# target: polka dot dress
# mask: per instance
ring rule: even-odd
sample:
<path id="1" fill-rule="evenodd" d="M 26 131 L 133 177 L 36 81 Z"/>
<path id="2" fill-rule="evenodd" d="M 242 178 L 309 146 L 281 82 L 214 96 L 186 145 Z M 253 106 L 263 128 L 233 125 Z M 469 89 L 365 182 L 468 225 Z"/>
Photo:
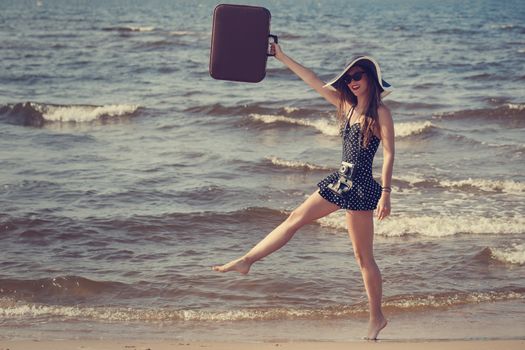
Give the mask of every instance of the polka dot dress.
<path id="1" fill-rule="evenodd" d="M 348 162 L 357 164 L 355 176 L 353 180 L 353 186 L 349 191 L 340 196 L 331 191 L 327 186 L 330 184 L 336 183 L 339 177 L 337 171 L 331 174 L 317 184 L 319 188 L 319 194 L 325 199 L 343 209 L 352 210 L 375 210 L 382 193 L 382 186 L 372 177 L 372 167 L 373 159 L 380 143 L 380 139 L 373 135 L 366 149 L 359 144 L 361 131 L 360 123 L 355 123 L 350 126 L 348 121 L 342 131 L 343 145 L 343 153 L 342 160 Z M 359 147 L 362 148 L 359 154 Z"/>

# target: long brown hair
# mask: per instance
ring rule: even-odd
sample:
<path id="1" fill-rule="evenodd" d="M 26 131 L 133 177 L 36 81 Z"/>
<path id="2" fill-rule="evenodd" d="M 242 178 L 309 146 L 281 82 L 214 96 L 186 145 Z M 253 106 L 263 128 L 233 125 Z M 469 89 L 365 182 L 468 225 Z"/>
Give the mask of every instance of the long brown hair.
<path id="1" fill-rule="evenodd" d="M 382 90 L 376 77 L 375 70 L 373 70 L 365 64 L 365 62 L 360 62 L 355 65 L 361 68 L 365 73 L 368 78 L 368 92 L 369 96 L 368 100 L 368 104 L 364 110 L 365 112 L 365 116 L 364 120 L 361 124 L 361 129 L 363 133 L 363 147 L 367 147 L 373 135 L 374 130 L 378 125 L 378 107 L 382 104 L 381 97 Z M 334 87 L 340 92 L 339 104 L 337 110 L 337 118 L 342 129 L 346 123 L 346 114 L 345 105 L 350 105 L 354 107 L 357 105 L 357 98 L 343 81 L 343 79 L 340 79 L 334 83 Z"/>

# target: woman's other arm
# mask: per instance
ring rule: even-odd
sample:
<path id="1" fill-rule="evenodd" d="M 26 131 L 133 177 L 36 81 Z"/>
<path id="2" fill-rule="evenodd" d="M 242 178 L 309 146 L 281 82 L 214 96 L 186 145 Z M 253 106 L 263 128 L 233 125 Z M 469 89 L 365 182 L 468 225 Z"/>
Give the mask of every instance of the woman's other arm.
<path id="1" fill-rule="evenodd" d="M 383 156 L 382 177 L 381 175 L 383 189 L 385 189 L 382 193 L 377 209 L 377 216 L 379 220 L 381 220 L 390 214 L 391 209 L 390 202 L 390 192 L 387 188 L 391 188 L 395 149 L 394 139 L 395 135 L 393 121 L 390 110 L 385 106 L 383 105 L 378 108 L 379 130 L 383 147 Z"/>

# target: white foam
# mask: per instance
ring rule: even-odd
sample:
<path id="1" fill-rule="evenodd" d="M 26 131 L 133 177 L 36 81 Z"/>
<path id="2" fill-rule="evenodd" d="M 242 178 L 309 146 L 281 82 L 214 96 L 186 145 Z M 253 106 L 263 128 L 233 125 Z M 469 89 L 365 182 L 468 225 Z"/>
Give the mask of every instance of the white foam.
<path id="1" fill-rule="evenodd" d="M 335 136 L 339 135 L 339 125 L 335 121 L 327 119 L 320 119 L 314 120 L 299 118 L 295 118 L 279 115 L 272 115 L 250 114 L 250 117 L 255 120 L 270 124 L 279 122 L 305 126 L 309 127 L 313 127 L 322 133 L 331 136 Z M 438 128 L 429 121 L 419 121 L 417 122 L 408 122 L 396 124 L 395 129 L 396 137 L 405 137 L 424 133 L 433 128 Z M 293 107 L 285 107 L 286 113 L 290 113 L 298 109 Z"/>
<path id="2" fill-rule="evenodd" d="M 437 127 L 429 121 L 417 121 L 415 122 L 410 122 L 396 123 L 395 128 L 395 133 L 396 137 L 405 137 L 424 133 L 433 128 Z"/>
<path id="3" fill-rule="evenodd" d="M 442 180 L 438 183 L 445 187 L 455 187 L 470 186 L 478 188 L 481 190 L 489 192 L 494 192 L 517 193 L 525 191 L 525 183 L 520 182 L 511 180 L 499 180 L 477 179 L 469 178 L 465 180 Z"/>
<path id="4" fill-rule="evenodd" d="M 270 124 L 273 123 L 278 123 L 278 122 L 312 127 L 316 129 L 322 133 L 331 136 L 335 136 L 339 135 L 339 128 L 337 124 L 329 120 L 325 119 L 311 120 L 299 118 L 292 118 L 284 116 L 278 115 L 272 115 L 250 114 L 250 117 L 255 120 Z"/>
<path id="5" fill-rule="evenodd" d="M 296 168 L 312 170 L 330 170 L 331 168 L 326 167 L 309 163 L 308 162 L 294 161 L 290 161 L 282 159 L 275 157 L 266 157 L 267 160 L 271 161 L 272 164 L 284 167 Z"/>
<path id="6" fill-rule="evenodd" d="M 395 179 L 403 182 L 407 182 L 411 185 L 413 185 L 417 183 L 428 181 L 428 179 L 423 177 L 423 175 L 415 174 L 405 174 L 401 176 L 396 176 Z"/>
<path id="7" fill-rule="evenodd" d="M 276 308 L 265 310 L 257 310 L 243 309 L 219 311 L 191 310 L 175 310 L 141 309 L 114 307 L 57 306 L 24 303 L 4 299 L 0 299 L 0 316 L 5 317 L 28 317 L 32 318 L 39 317 L 57 317 L 71 319 L 92 319 L 108 321 L 137 321 L 158 322 L 179 320 L 190 321 L 220 321 L 293 318 L 314 316 L 317 314 L 326 314 L 333 317 L 334 312 L 330 310 L 291 309 L 287 308 Z M 347 311 L 347 313 L 364 312 L 357 307 Z"/>
<path id="8" fill-rule="evenodd" d="M 217 311 L 195 310 L 146 309 L 127 307 L 58 306 L 27 303 L 7 298 L 0 298 L 0 317 L 7 318 L 58 318 L 62 320 L 74 319 L 78 320 L 89 319 L 108 321 L 143 321 L 147 322 L 186 321 L 231 321 L 254 320 L 305 319 L 329 319 L 361 314 L 366 315 L 367 307 L 365 303 L 359 303 L 352 305 L 340 304 L 329 307 L 309 308 L 297 308 L 279 307 L 255 309 L 240 309 Z M 413 295 L 409 295 L 385 298 L 384 307 L 401 310 L 424 309 L 455 305 L 470 304 L 521 299 L 525 298 L 525 293 L 513 291 L 490 291 L 486 292 L 456 293 Z"/>
<path id="9" fill-rule="evenodd" d="M 284 107 L 284 110 L 287 111 L 285 112 L 289 114 L 291 113 L 299 110 L 299 108 L 295 107 Z"/>
<path id="10" fill-rule="evenodd" d="M 43 118 L 48 121 L 65 122 L 87 122 L 94 121 L 103 116 L 116 117 L 123 116 L 134 112 L 140 107 L 137 105 L 115 105 L 93 106 L 62 106 L 44 105 L 33 103 L 31 103 L 32 107 L 41 113 Z"/>
<path id="11" fill-rule="evenodd" d="M 517 110 L 521 111 L 521 110 L 525 109 L 525 104 L 517 104 L 509 103 L 505 105 L 512 110 Z M 525 50 L 524 51 L 525 53 Z"/>
<path id="12" fill-rule="evenodd" d="M 396 237 L 414 234 L 431 237 L 444 237 L 459 234 L 520 234 L 524 232 L 525 228 L 525 218 L 517 217 L 490 218 L 472 215 L 468 216 L 427 216 L 423 215 L 415 217 L 397 215 L 393 215 L 382 221 L 376 221 L 375 230 L 377 234 L 389 237 Z M 322 226 L 331 227 L 346 232 L 346 225 L 344 212 L 337 212 L 317 221 Z"/>
<path id="13" fill-rule="evenodd" d="M 525 294 L 512 291 L 503 291 L 499 292 L 491 291 L 489 292 L 451 293 L 432 295 L 433 294 L 419 295 L 415 295 L 408 298 L 404 297 L 400 298 L 387 298 L 384 302 L 384 307 L 393 307 L 399 309 L 416 309 L 441 308 L 455 305 L 476 304 L 488 302 L 505 301 L 510 300 L 523 299 Z"/>
<path id="14" fill-rule="evenodd" d="M 197 34 L 196 32 L 186 31 L 173 31 L 169 32 L 170 35 L 179 36 L 193 35 Z"/>
<path id="15" fill-rule="evenodd" d="M 525 264 L 525 243 L 519 244 L 515 243 L 512 247 L 504 248 L 491 248 L 492 257 L 497 260 L 506 263 L 514 264 L 523 265 Z"/>
<path id="16" fill-rule="evenodd" d="M 494 24 L 489 27 L 492 29 L 514 29 L 516 26 L 513 24 Z"/>
<path id="17" fill-rule="evenodd" d="M 419 183 L 425 182 L 426 184 L 430 184 L 437 187 L 454 188 L 460 188 L 466 186 L 476 188 L 483 191 L 490 192 L 502 192 L 512 194 L 523 192 L 525 192 L 525 183 L 519 181 L 509 180 L 502 180 L 480 179 L 471 178 L 459 180 L 438 180 L 434 178 L 425 178 L 421 175 L 415 174 L 404 174 L 406 175 L 396 176 L 395 179 L 403 182 L 407 182 L 410 186 L 415 186 Z"/>
<path id="18" fill-rule="evenodd" d="M 155 27 L 151 26 L 140 27 L 132 26 L 127 27 L 132 31 L 143 32 L 150 32 L 155 30 Z"/>

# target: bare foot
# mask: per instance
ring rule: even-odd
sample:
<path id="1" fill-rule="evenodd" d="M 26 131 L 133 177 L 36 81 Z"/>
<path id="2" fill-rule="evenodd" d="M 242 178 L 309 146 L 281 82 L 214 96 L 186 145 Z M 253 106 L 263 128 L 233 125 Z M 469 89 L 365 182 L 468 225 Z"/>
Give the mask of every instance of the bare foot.
<path id="1" fill-rule="evenodd" d="M 368 340 L 377 340 L 377 337 L 380 331 L 384 328 L 385 328 L 388 322 L 387 321 L 384 317 L 380 318 L 375 320 L 370 320 L 369 324 L 367 341 Z"/>
<path id="2" fill-rule="evenodd" d="M 219 272 L 223 272 L 236 271 L 242 274 L 246 274 L 250 271 L 251 263 L 245 258 L 239 258 L 221 266 L 214 266 L 211 268 L 215 271 Z"/>

